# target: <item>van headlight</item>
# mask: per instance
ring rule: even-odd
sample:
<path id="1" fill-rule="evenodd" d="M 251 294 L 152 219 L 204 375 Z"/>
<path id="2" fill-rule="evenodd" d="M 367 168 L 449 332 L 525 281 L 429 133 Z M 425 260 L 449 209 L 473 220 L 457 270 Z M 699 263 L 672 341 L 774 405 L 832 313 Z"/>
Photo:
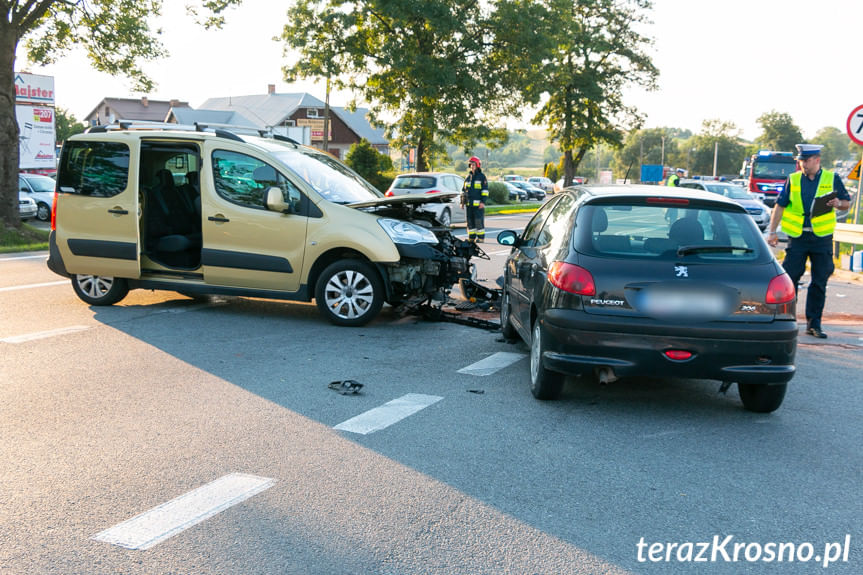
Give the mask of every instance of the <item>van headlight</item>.
<path id="1" fill-rule="evenodd" d="M 394 243 L 401 244 L 415 244 L 422 243 L 437 244 L 439 241 L 435 235 L 429 230 L 414 224 L 404 221 L 387 218 L 379 218 L 378 222 Z"/>

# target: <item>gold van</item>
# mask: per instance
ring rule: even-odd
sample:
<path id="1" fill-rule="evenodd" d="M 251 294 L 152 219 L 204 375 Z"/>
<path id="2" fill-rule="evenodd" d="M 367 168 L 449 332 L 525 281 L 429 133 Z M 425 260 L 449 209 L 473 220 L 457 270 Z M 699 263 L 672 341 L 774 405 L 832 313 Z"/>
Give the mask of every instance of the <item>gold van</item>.
<path id="1" fill-rule="evenodd" d="M 58 168 L 48 265 L 53 272 L 70 278 L 76 294 L 90 305 L 112 305 L 134 288 L 169 290 L 189 295 L 219 294 L 307 301 L 314 298 L 321 313 L 337 325 L 362 326 L 376 316 L 384 302 L 394 305 L 420 303 L 447 293 L 460 278 L 469 277 L 469 261 L 479 248 L 456 237 L 420 205 L 448 200 L 448 195 L 386 197 L 334 157 L 279 136 L 243 135 L 235 131 L 171 125 L 113 125 L 97 127 L 65 141 Z"/>

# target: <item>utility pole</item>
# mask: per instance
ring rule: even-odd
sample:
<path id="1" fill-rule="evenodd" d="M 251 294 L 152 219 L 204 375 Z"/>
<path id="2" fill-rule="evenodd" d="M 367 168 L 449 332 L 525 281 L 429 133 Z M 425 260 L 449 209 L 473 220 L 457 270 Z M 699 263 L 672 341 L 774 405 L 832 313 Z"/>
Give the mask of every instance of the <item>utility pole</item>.
<path id="1" fill-rule="evenodd" d="M 325 94 L 325 108 L 324 115 L 323 138 L 323 151 L 328 152 L 329 112 L 330 80 L 329 73 L 327 76 Z"/>
<path id="2" fill-rule="evenodd" d="M 713 177 L 717 177 L 718 152 L 718 139 L 715 143 L 714 154 L 713 175 Z"/>

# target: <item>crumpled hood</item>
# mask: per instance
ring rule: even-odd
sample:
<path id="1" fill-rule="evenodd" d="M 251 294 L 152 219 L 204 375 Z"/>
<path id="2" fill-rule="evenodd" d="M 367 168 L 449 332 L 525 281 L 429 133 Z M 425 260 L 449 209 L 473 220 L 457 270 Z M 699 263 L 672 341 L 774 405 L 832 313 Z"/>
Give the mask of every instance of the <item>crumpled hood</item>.
<path id="1" fill-rule="evenodd" d="M 415 205 L 419 205 L 433 203 L 442 203 L 451 198 L 459 196 L 460 192 L 442 192 L 403 195 L 388 197 L 383 197 L 378 199 L 346 204 L 348 206 L 354 208 L 362 208 L 386 206 Z"/>

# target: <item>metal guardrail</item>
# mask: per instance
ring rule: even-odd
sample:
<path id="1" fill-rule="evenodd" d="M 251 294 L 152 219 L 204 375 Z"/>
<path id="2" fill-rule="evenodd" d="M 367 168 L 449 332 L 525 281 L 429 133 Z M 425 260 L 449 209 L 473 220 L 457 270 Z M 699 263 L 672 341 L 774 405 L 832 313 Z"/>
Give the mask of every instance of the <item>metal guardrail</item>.
<path id="1" fill-rule="evenodd" d="M 834 231 L 833 238 L 834 242 L 848 243 L 858 245 L 863 245 L 863 225 L 857 224 L 837 223 Z"/>

